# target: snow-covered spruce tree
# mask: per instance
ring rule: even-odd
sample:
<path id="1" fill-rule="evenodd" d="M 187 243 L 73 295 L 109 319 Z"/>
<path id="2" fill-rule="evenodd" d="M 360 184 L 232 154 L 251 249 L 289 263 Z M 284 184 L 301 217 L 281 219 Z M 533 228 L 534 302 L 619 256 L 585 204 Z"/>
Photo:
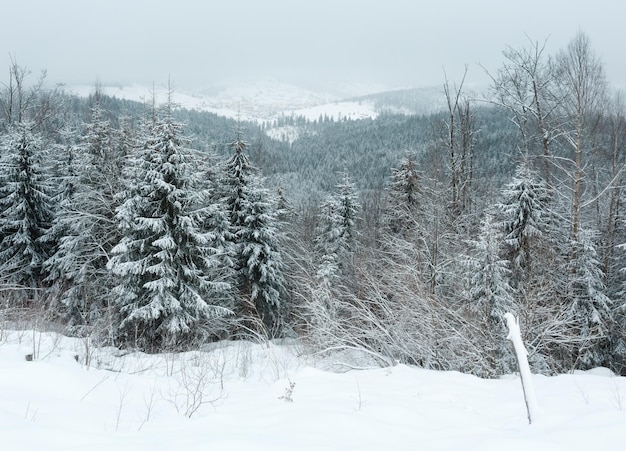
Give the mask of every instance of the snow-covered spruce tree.
<path id="1" fill-rule="evenodd" d="M 48 177 L 42 165 L 42 141 L 40 136 L 31 130 L 31 124 L 26 122 L 14 125 L 0 139 L 0 269 L 7 282 L 15 286 L 15 300 L 33 300 L 37 289 L 42 283 L 42 264 L 49 257 L 50 246 L 41 240 L 50 227 L 54 216 L 54 209 Z"/>
<path id="2" fill-rule="evenodd" d="M 220 183 L 219 165 L 215 165 L 215 155 L 206 151 L 200 155 L 196 154 L 199 159 L 199 164 L 202 168 L 198 176 L 199 184 L 198 193 L 200 197 L 200 204 L 204 206 L 202 212 L 202 230 L 206 232 L 209 240 L 207 244 L 214 256 L 213 260 L 216 266 L 216 270 L 212 272 L 212 280 L 220 280 L 228 284 L 233 288 L 227 293 L 230 295 L 228 299 L 224 299 L 224 305 L 233 309 L 236 302 L 236 295 L 235 290 L 237 279 L 235 271 L 235 255 L 234 236 L 231 231 L 229 216 L 223 201 Z"/>
<path id="3" fill-rule="evenodd" d="M 623 258 L 614 263 L 618 265 L 621 285 L 612 298 L 614 299 L 613 310 L 613 319 L 614 317 L 613 329 L 610 334 L 612 358 L 610 368 L 614 370 L 617 374 L 626 375 L 626 266 L 624 266 L 626 260 Z M 626 243 L 622 243 L 616 247 L 620 253 L 624 254 L 626 250 Z"/>
<path id="4" fill-rule="evenodd" d="M 518 315 L 523 328 L 524 338 L 530 353 L 530 362 L 536 372 L 549 373 L 551 369 L 561 368 L 561 355 L 567 354 L 564 348 L 569 347 L 571 339 L 570 322 L 561 297 L 557 294 L 566 292 L 563 274 L 567 273 L 566 262 L 562 257 L 566 252 L 562 243 L 566 241 L 559 230 L 556 211 L 558 206 L 550 198 L 546 185 L 528 166 L 525 160 L 517 168 L 512 181 L 505 186 L 501 193 L 501 200 L 496 206 L 497 217 L 504 234 L 504 256 L 508 260 L 511 271 L 511 284 L 515 289 L 515 299 L 519 308 Z M 550 364 L 545 361 L 550 355 L 553 360 Z"/>
<path id="5" fill-rule="evenodd" d="M 514 178 L 502 191 L 502 200 L 497 206 L 502 223 L 507 250 L 507 256 L 510 262 L 514 277 L 515 286 L 522 285 L 531 278 L 533 270 L 533 260 L 539 252 L 538 242 L 546 232 L 549 219 L 548 208 L 549 196 L 544 183 L 537 178 L 525 161 L 518 166 Z"/>
<path id="6" fill-rule="evenodd" d="M 573 259 L 571 261 L 570 279 L 568 285 L 569 311 L 574 320 L 575 334 L 579 341 L 576 353 L 573 357 L 572 368 L 588 369 L 597 366 L 609 365 L 609 332 L 613 325 L 612 301 L 604 294 L 603 274 L 601 270 L 593 240 L 595 235 L 587 230 L 579 230 L 578 241 L 572 244 Z"/>
<path id="7" fill-rule="evenodd" d="M 117 284 L 112 293 L 119 315 L 117 342 L 125 346 L 135 346 L 147 350 L 156 350 L 172 346 L 176 347 L 187 346 L 212 334 L 209 322 L 230 312 L 223 304 L 228 297 L 229 283 L 211 279 L 216 272 L 215 250 L 208 245 L 214 238 L 202 228 L 207 211 L 198 204 L 201 198 L 196 191 L 198 187 L 190 163 L 191 159 L 182 134 L 182 126 L 173 120 L 168 108 L 167 116 L 153 124 L 147 141 L 129 167 L 130 188 L 123 204 L 118 208 L 117 215 L 122 235 L 120 242 L 114 247 L 108 267 L 115 276 Z"/>
<path id="8" fill-rule="evenodd" d="M 340 227 L 341 220 L 338 216 L 338 207 L 336 198 L 331 195 L 326 198 L 321 204 L 316 233 L 316 249 L 319 261 L 318 272 L 318 277 L 330 281 L 338 279 L 340 275 L 339 260 L 339 255 L 342 243 L 341 238 L 342 231 Z"/>
<path id="9" fill-rule="evenodd" d="M 477 330 L 484 334 L 484 341 L 486 360 L 485 375 L 494 376 L 512 372 L 515 367 L 515 361 L 506 340 L 506 329 L 503 319 L 504 314 L 515 310 L 514 291 L 509 282 L 510 278 L 510 271 L 508 267 L 508 262 L 500 257 L 502 240 L 502 235 L 492 216 L 488 213 L 483 221 L 478 239 L 472 243 L 472 254 L 467 260 L 466 291 L 465 296 L 468 300 L 470 312 L 475 315 Z"/>
<path id="10" fill-rule="evenodd" d="M 341 230 L 340 226 L 341 220 L 338 215 L 338 203 L 335 195 L 329 195 L 321 204 L 315 236 L 315 245 L 313 261 L 316 267 L 314 276 L 309 285 L 310 298 L 304 307 L 308 307 L 303 315 L 306 320 L 309 338 L 314 345 L 320 348 L 332 345 L 332 339 L 341 325 L 338 315 L 339 310 L 337 301 L 338 293 L 337 289 L 342 280 L 342 276 L 339 259 L 341 243 Z"/>
<path id="11" fill-rule="evenodd" d="M 97 91 L 93 97 L 90 122 L 85 126 L 85 133 L 77 144 L 66 146 L 65 166 L 68 171 L 66 182 L 71 184 L 59 210 L 51 232 L 55 234 L 62 234 L 55 253 L 44 264 L 48 281 L 53 283 L 59 300 L 59 313 L 66 315 L 70 326 L 90 326 L 103 317 L 108 305 L 108 295 L 112 285 L 110 273 L 106 268 L 110 251 L 120 237 L 114 220 L 116 203 L 115 195 L 120 189 L 121 182 L 119 170 L 121 158 L 115 132 L 100 105 L 100 95 Z M 75 177 L 70 174 L 77 172 Z"/>
<path id="12" fill-rule="evenodd" d="M 435 286 L 437 251 L 442 249 L 439 247 L 440 239 L 437 235 L 439 227 L 437 216 L 437 206 L 432 201 L 432 188 L 427 185 L 431 180 L 423 179 L 417 168 L 417 164 L 412 155 L 408 155 L 402 159 L 398 168 L 392 169 L 391 177 L 386 185 L 383 199 L 382 218 L 383 229 L 380 238 L 379 251 L 399 265 L 410 264 L 415 266 L 416 273 L 424 284 L 429 283 L 433 290 Z"/>
<path id="13" fill-rule="evenodd" d="M 54 177 L 55 181 L 55 190 L 54 203 L 56 207 L 56 213 L 51 226 L 42 238 L 43 241 L 50 245 L 52 250 L 49 258 L 43 262 L 43 269 L 48 282 L 52 282 L 51 297 L 53 308 L 58 311 L 60 307 L 53 305 L 60 300 L 62 294 L 67 288 L 61 275 L 61 267 L 49 265 L 57 253 L 62 242 L 71 231 L 70 223 L 66 219 L 67 213 L 73 208 L 73 201 L 80 186 L 80 173 L 84 163 L 82 156 L 82 151 L 76 143 L 77 137 L 77 131 L 67 128 L 60 130 L 61 142 L 53 146 L 52 150 L 56 172 Z M 50 274 L 50 270 L 54 270 L 54 274 Z"/>
<path id="14" fill-rule="evenodd" d="M 355 186 L 346 170 L 342 175 L 341 181 L 337 186 L 338 190 L 337 207 L 337 214 L 340 220 L 340 227 L 342 231 L 341 236 L 346 252 L 354 252 L 356 249 L 357 237 L 356 222 L 358 218 L 358 214 L 361 208 L 359 202 Z"/>
<path id="15" fill-rule="evenodd" d="M 352 339 L 344 328 L 344 320 L 350 310 L 356 314 L 358 307 L 340 299 L 351 295 L 349 286 L 354 284 L 354 253 L 356 249 L 356 220 L 360 208 L 354 186 L 347 173 L 344 172 L 335 192 L 327 196 L 320 206 L 320 211 L 315 237 L 316 270 L 314 283 L 311 288 L 311 300 L 307 315 L 310 338 L 322 346 L 330 345 L 339 335 L 348 340 Z"/>
<path id="16" fill-rule="evenodd" d="M 260 320 L 265 333 L 271 335 L 279 334 L 285 308 L 281 301 L 284 288 L 284 266 L 282 256 L 282 237 L 273 196 L 265 189 L 246 155 L 247 144 L 243 138 L 241 126 L 237 127 L 235 140 L 229 145 L 233 152 L 231 158 L 225 163 L 223 184 L 224 200 L 229 216 L 234 250 L 234 260 L 237 273 L 240 299 L 235 311 L 246 322 L 245 327 L 260 332 Z"/>
<path id="17" fill-rule="evenodd" d="M 355 187 L 348 174 L 344 171 L 341 182 L 337 186 L 337 192 L 327 196 L 320 207 L 320 215 L 316 235 L 316 244 L 319 261 L 319 276 L 331 279 L 344 275 L 351 270 L 353 263 L 353 255 L 356 250 L 357 238 L 356 222 L 360 208 Z"/>
<path id="18" fill-rule="evenodd" d="M 286 197 L 284 188 L 280 184 L 275 192 L 277 217 L 279 221 L 284 222 L 294 218 L 296 216 L 296 212 L 290 202 Z"/>
<path id="19" fill-rule="evenodd" d="M 413 157 L 409 155 L 402 159 L 398 168 L 392 169 L 392 174 L 391 179 L 386 188 L 387 199 L 385 213 L 385 221 L 392 233 L 397 234 L 406 235 L 414 226 L 415 218 L 415 214 L 419 206 L 421 193 L 420 184 L 420 176 L 417 170 L 417 165 Z"/>
<path id="20" fill-rule="evenodd" d="M 241 268 L 244 289 L 250 296 L 266 327 L 273 335 L 277 333 L 282 321 L 285 308 L 281 303 L 284 286 L 284 266 L 281 252 L 282 246 L 282 237 L 279 231 L 279 227 L 270 193 L 258 184 L 250 193 L 243 212 L 246 216 L 243 227 L 238 235 L 241 261 L 246 264 Z"/>

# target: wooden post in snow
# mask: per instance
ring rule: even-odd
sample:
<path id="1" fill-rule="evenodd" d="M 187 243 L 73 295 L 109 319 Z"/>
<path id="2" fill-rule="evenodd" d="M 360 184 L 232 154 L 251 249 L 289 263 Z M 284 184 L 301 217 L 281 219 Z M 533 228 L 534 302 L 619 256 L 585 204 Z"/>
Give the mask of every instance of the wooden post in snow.
<path id="1" fill-rule="evenodd" d="M 504 317 L 507 323 L 509 332 L 507 339 L 511 340 L 514 346 L 521 381 L 527 410 L 529 425 L 538 417 L 538 405 L 536 399 L 532 377 L 528 361 L 528 354 L 521 338 L 519 324 L 515 317 L 510 313 L 506 313 Z"/>

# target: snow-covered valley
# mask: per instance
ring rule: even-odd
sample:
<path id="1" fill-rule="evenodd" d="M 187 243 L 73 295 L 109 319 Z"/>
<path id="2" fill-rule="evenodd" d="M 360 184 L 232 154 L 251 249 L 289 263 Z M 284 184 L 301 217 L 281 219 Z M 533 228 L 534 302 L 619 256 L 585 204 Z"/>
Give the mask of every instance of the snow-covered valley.
<path id="1" fill-rule="evenodd" d="M 218 85 L 193 91 L 173 88 L 173 100 L 176 105 L 184 108 L 210 112 L 223 116 L 259 122 L 269 122 L 282 116 L 294 114 L 316 119 L 321 114 L 348 117 L 354 116 L 354 103 L 343 99 L 376 93 L 378 89 L 385 89 L 371 85 L 358 85 L 331 90 L 313 90 L 286 83 L 270 82 L 259 82 L 247 84 Z M 153 87 L 140 85 L 120 86 L 112 86 L 102 85 L 100 88 L 104 94 L 122 99 L 151 103 L 154 92 L 157 103 L 166 101 L 167 89 L 164 85 Z M 83 97 L 88 95 L 94 91 L 94 86 L 82 85 L 67 87 L 68 91 Z M 362 115 L 375 115 L 374 111 L 363 109 Z"/>
<path id="2" fill-rule="evenodd" d="M 300 118 L 308 121 L 327 120 L 339 121 L 344 120 L 374 119 L 384 112 L 400 114 L 415 114 L 430 113 L 443 107 L 443 98 L 439 88 L 405 89 L 393 89 L 375 84 L 349 84 L 315 88 L 308 88 L 286 83 L 264 81 L 246 84 L 218 85 L 194 91 L 173 88 L 173 103 L 182 108 L 213 113 L 220 116 L 266 124 L 265 130 L 268 136 L 279 140 L 292 141 L 298 137 L 298 127 L 277 124 L 284 118 Z M 157 104 L 162 104 L 167 101 L 168 89 L 163 85 L 152 87 L 141 85 L 103 85 L 99 87 L 104 94 L 121 99 L 151 104 L 153 97 Z M 68 91 L 84 98 L 94 92 L 95 87 L 86 85 L 67 86 Z"/>

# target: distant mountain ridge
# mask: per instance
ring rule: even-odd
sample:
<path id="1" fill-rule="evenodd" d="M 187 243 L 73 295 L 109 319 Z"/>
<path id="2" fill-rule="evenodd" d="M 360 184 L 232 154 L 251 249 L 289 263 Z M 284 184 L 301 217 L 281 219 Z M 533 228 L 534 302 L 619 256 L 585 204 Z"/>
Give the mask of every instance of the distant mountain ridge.
<path id="1" fill-rule="evenodd" d="M 364 102 L 372 102 L 376 111 L 410 115 L 426 115 L 440 112 L 446 108 L 446 103 L 442 88 L 438 87 L 429 87 L 427 88 L 415 88 L 394 90 L 367 95 L 348 100 Z"/>
<path id="2" fill-rule="evenodd" d="M 294 115 L 315 118 L 321 114 L 326 114 L 335 118 L 358 119 L 364 117 L 373 117 L 383 112 L 390 112 L 404 114 L 429 114 L 440 110 L 445 106 L 440 88 L 422 88 L 389 90 L 377 85 L 345 85 L 334 88 L 307 88 L 285 83 L 270 82 L 248 84 L 216 85 L 193 92 L 174 90 L 174 102 L 183 108 L 211 112 L 223 116 L 259 122 L 269 122 L 282 116 Z M 154 88 L 142 85 L 110 86 L 102 85 L 101 90 L 107 95 L 121 99 L 152 103 L 153 90 L 157 103 L 164 102 L 166 98 L 166 90 L 163 86 Z M 68 86 L 67 91 L 83 97 L 93 93 L 95 87 L 86 85 Z M 366 105 L 359 112 L 355 105 Z"/>

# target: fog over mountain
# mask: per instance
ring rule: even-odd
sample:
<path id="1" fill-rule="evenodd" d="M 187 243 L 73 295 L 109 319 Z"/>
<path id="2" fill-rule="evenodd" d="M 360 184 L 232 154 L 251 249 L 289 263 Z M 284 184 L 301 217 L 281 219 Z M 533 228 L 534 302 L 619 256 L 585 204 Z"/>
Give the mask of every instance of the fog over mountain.
<path id="1" fill-rule="evenodd" d="M 0 38 L 4 51 L 0 52 L 0 66 L 8 67 L 11 56 L 33 71 L 48 69 L 49 81 L 73 84 L 91 84 L 98 80 L 103 84 L 164 83 L 170 77 L 180 88 L 199 89 L 222 83 L 274 80 L 327 89 L 334 84 L 353 82 L 379 84 L 389 88 L 430 86 L 442 84 L 445 70 L 449 79 L 460 80 L 466 63 L 469 67 L 468 83 L 485 83 L 487 79 L 478 62 L 494 72 L 502 61 L 501 53 L 507 45 L 518 47 L 532 40 L 548 40 L 548 51 L 560 48 L 580 29 L 587 33 L 606 65 L 609 82 L 619 86 L 626 86 L 626 65 L 620 48 L 626 33 L 621 25 L 626 5 L 612 0 L 587 1 L 575 0 L 508 2 L 493 0 L 462 1 L 362 0 L 330 1 L 248 0 L 220 1 L 108 0 L 104 2 L 87 2 L 79 0 L 25 0 L 18 2 L 3 2 L 3 25 L 0 29 Z"/>

